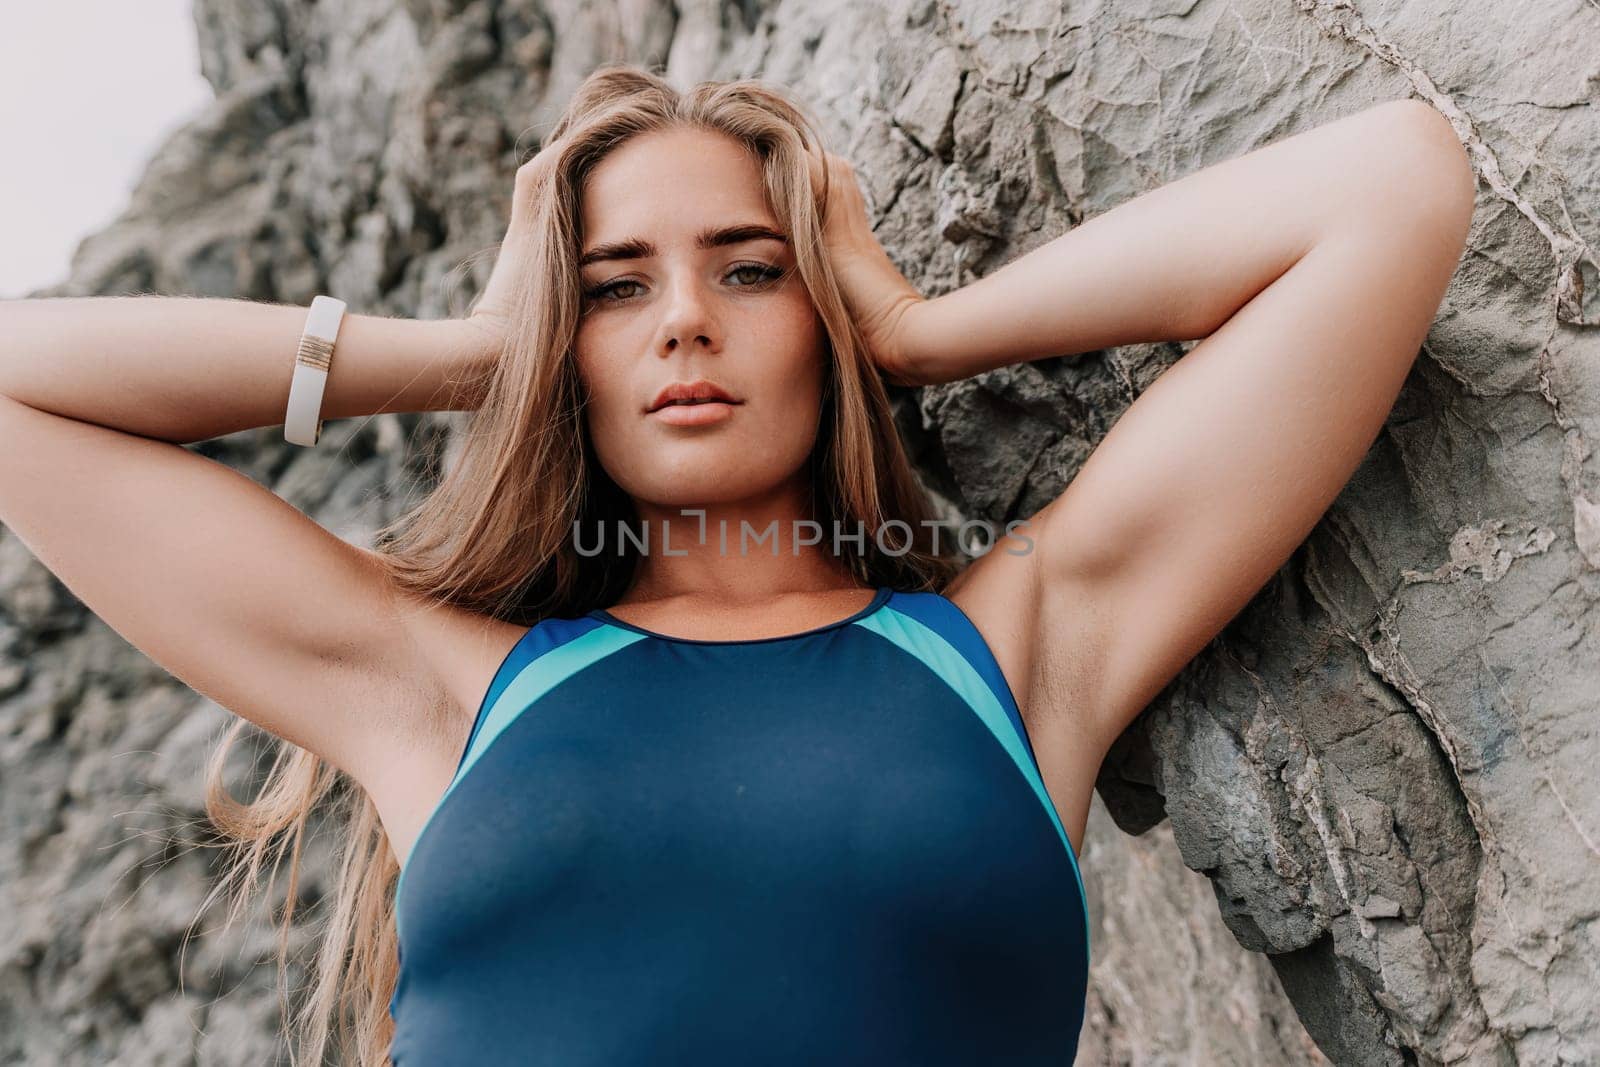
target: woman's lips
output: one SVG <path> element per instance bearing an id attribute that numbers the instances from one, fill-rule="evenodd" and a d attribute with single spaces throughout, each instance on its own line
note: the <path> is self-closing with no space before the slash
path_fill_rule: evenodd
<path id="1" fill-rule="evenodd" d="M 731 417 L 737 405 L 720 401 L 703 401 L 692 403 L 670 403 L 650 413 L 650 416 L 668 424 L 682 426 L 694 426 L 714 424 Z"/>

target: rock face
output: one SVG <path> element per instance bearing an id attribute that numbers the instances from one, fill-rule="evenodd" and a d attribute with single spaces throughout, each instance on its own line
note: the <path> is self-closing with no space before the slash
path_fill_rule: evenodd
<path id="1" fill-rule="evenodd" d="M 1338 2 L 1059 3 L 487 0 L 196 0 L 195 13 L 215 105 L 159 148 L 123 219 L 83 243 L 61 296 L 155 291 L 300 303 L 331 291 L 357 311 L 431 318 L 463 312 L 472 287 L 461 268 L 502 234 L 515 161 L 591 67 L 609 59 L 664 65 L 675 82 L 754 75 L 787 84 L 821 116 L 832 148 L 853 159 L 879 215 L 879 236 L 909 277 L 931 296 L 967 283 L 1093 215 L 1185 173 L 1384 99 L 1418 95 L 1451 118 L 1480 171 L 1479 208 L 1466 256 L 1394 414 L 1364 464 L 1300 552 L 1120 739 L 1104 766 L 1083 859 L 1094 921 L 1094 971 L 1080 1063 L 1600 1063 L 1600 798 L 1591 786 L 1600 712 L 1600 480 L 1588 442 L 1600 413 L 1600 342 L 1595 333 L 1600 180 L 1595 6 Z M 218 931 L 200 817 L 202 761 L 229 714 L 179 685 L 94 618 L 14 538 L 0 530 L 0 915 L 0 1061 L 46 1064 L 260 1064 L 281 1051 L 267 915 Z M 998 523 L 1030 515 L 1061 491 L 1110 424 L 1185 346 L 1146 345 L 1020 365 L 903 396 L 903 427 L 929 483 L 970 516 Z M 247 472 L 350 540 L 387 518 L 369 503 L 409 487 L 417 463 L 404 444 L 420 417 L 330 423 L 318 450 L 289 449 L 272 428 L 195 446 Z M 304 900 L 316 901 L 331 872 L 313 853 Z M 238 793 L 260 768 L 238 765 Z"/>

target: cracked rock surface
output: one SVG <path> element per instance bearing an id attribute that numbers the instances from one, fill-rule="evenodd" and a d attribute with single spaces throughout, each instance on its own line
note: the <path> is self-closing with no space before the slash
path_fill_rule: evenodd
<path id="1" fill-rule="evenodd" d="M 462 313 L 504 228 L 515 163 L 590 68 L 612 58 L 664 66 L 676 82 L 757 75 L 789 86 L 858 169 L 889 254 L 929 296 L 967 283 L 1092 216 L 1193 170 L 1384 99 L 1419 95 L 1450 118 L 1479 171 L 1479 204 L 1467 252 L 1395 411 L 1355 477 L 1292 560 L 1120 738 L 1104 765 L 1082 857 L 1094 925 L 1090 1002 L 1078 1063 L 1580 1064 L 1600 1060 L 1600 797 L 1592 786 L 1600 741 L 1600 470 L 1591 452 L 1600 406 L 1596 245 L 1600 243 L 1600 9 L 1594 3 L 1482 6 L 1354 0 L 998 3 L 993 0 L 601 0 L 195 0 L 195 20 L 216 102 L 158 148 L 123 217 L 82 243 L 69 282 L 40 296 L 156 292 L 302 303 L 330 291 L 360 312 L 432 318 Z M 283 1053 L 266 909 L 224 932 L 206 898 L 217 863 L 200 824 L 202 764 L 229 714 L 178 684 L 98 621 L 10 535 L 0 529 L 0 916 L 0 1063 L 257 1065 Z M 1019 365 L 899 396 L 902 429 L 930 486 L 970 519 L 1024 519 L 1058 495 L 1124 408 L 1186 349 L 1180 345 L 1140 345 Z M 328 424 L 319 449 L 292 449 L 272 427 L 194 446 L 264 482 L 340 535 L 360 542 L 422 477 L 421 446 L 449 438 L 450 416 L 386 416 Z M 310 907 L 331 887 L 327 843 L 314 838 L 301 894 Z M 246 793 L 263 763 L 247 750 L 231 769 L 234 792 Z"/>

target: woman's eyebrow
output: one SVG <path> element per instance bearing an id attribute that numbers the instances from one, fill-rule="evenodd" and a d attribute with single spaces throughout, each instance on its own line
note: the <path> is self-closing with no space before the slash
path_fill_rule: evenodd
<path id="1" fill-rule="evenodd" d="M 781 233 L 767 226 L 758 224 L 739 224 L 725 227 L 711 227 L 698 232 L 695 241 L 696 249 L 703 250 L 756 240 L 774 240 L 787 245 L 787 238 Z M 598 245 L 580 256 L 577 265 L 580 269 L 596 262 L 648 258 L 658 255 L 658 249 L 651 242 L 637 238 Z"/>

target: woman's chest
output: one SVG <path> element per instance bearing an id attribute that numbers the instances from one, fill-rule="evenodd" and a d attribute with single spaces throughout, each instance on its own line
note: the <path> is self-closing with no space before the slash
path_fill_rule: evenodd
<path id="1" fill-rule="evenodd" d="M 869 663 L 798 655 L 681 663 L 682 651 L 645 648 L 633 659 L 556 686 L 515 715 L 475 755 L 427 823 L 407 861 L 400 904 L 407 955 L 490 940 L 537 914 L 555 925 L 603 898 L 627 914 L 655 913 L 672 902 L 716 901 L 717 908 L 756 915 L 843 901 L 913 927 L 950 922 L 953 901 L 1024 910 L 1047 896 L 1058 910 L 1072 885 L 1064 844 L 1016 759 L 960 692 L 936 672 L 891 654 Z"/>

